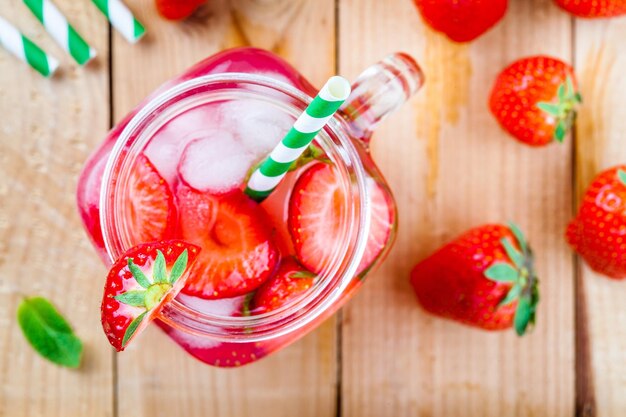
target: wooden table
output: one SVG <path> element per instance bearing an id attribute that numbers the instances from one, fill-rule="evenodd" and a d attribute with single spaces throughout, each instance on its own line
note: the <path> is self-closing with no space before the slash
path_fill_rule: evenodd
<path id="1" fill-rule="evenodd" d="M 55 1 L 99 52 L 98 62 L 81 70 L 57 47 L 19 0 L 2 0 L 0 12 L 63 61 L 62 76 L 47 81 L 2 51 L 0 55 L 0 372 L 0 416 L 104 416 L 345 417 L 422 416 L 624 416 L 626 412 L 626 283 L 610 281 L 594 274 L 574 257 L 563 240 L 564 228 L 586 183 L 601 169 L 626 160 L 626 19 L 576 21 L 546 0 L 512 0 L 506 20 L 472 45 L 455 45 L 425 27 L 410 0 L 213 0 L 190 21 L 173 25 L 158 18 L 151 0 L 127 1 L 148 28 L 149 37 L 133 47 L 111 30 L 89 0 Z M 299 342 L 261 362 L 231 371 L 202 366 L 153 328 L 124 354 L 113 354 L 99 325 L 99 301 L 105 272 L 81 228 L 74 201 L 77 176 L 87 156 L 103 138 L 108 128 L 158 85 L 200 59 L 224 48 L 252 44 L 273 50 L 289 60 L 317 85 L 334 72 L 352 78 L 368 65 L 396 50 L 407 51 L 419 59 L 428 77 L 425 90 L 380 127 L 372 146 L 375 157 L 396 193 L 401 217 L 400 232 L 390 257 L 342 313 Z M 542 303 L 535 332 L 520 340 L 511 332 L 486 333 L 428 316 L 416 304 L 408 283 L 409 268 L 442 243 L 470 226 L 513 218 L 526 230 L 536 249 L 541 280 Z M 575 137 L 543 149 L 528 149 L 504 135 L 487 109 L 487 94 L 498 70 L 517 57 L 543 52 L 575 63 L 585 100 Z M 70 318 L 86 345 L 84 365 L 77 371 L 56 368 L 30 350 L 15 322 L 15 310 L 22 294 L 40 294 L 53 299 Z"/>

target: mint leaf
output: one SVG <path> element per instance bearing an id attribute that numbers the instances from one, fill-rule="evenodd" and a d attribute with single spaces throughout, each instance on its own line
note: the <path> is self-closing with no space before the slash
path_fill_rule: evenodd
<path id="1" fill-rule="evenodd" d="M 118 301 L 124 304 L 137 307 L 145 307 L 145 301 L 146 291 L 140 290 L 131 290 L 113 297 Z"/>
<path id="2" fill-rule="evenodd" d="M 177 280 L 182 276 L 185 271 L 187 267 L 188 259 L 188 252 L 186 248 L 177 259 L 174 264 L 171 271 L 170 280 L 169 280 L 172 285 L 176 283 Z"/>
<path id="3" fill-rule="evenodd" d="M 141 269 L 134 263 L 132 258 L 128 258 L 128 266 L 130 271 L 137 282 L 144 288 L 149 288 L 151 284 L 150 282 Z"/>
<path id="4" fill-rule="evenodd" d="M 148 311 L 145 311 L 134 319 L 130 324 L 125 333 L 122 342 L 122 347 L 125 347 L 128 342 L 132 337 L 145 317 Z"/>
<path id="5" fill-rule="evenodd" d="M 31 297 L 23 300 L 18 307 L 17 312 L 18 323 L 25 337 L 33 348 L 43 357 L 59 365 L 77 369 L 80 364 L 83 348 L 82 342 L 73 332 L 70 326 L 64 318 L 49 301 L 41 297 Z"/>
<path id="6" fill-rule="evenodd" d="M 517 280 L 519 274 L 517 270 L 507 263 L 493 263 L 485 272 L 485 276 L 490 279 L 494 281 L 501 282 L 513 282 Z"/>
<path id="7" fill-rule="evenodd" d="M 622 184 L 626 185 L 626 171 L 620 169 L 619 171 L 618 169 L 618 177 Z"/>
<path id="8" fill-rule="evenodd" d="M 503 245 L 508 256 L 513 262 L 517 268 L 522 268 L 524 265 L 524 257 L 512 244 L 508 238 L 501 239 L 502 246 Z"/>
<path id="9" fill-rule="evenodd" d="M 155 283 L 164 283 L 168 282 L 165 259 L 163 253 L 157 249 L 157 255 L 153 267 L 153 278 Z"/>

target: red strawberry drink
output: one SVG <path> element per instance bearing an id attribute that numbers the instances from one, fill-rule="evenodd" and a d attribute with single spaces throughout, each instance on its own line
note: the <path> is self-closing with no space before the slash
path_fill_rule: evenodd
<path id="1" fill-rule="evenodd" d="M 360 283 L 366 272 L 385 255 L 393 239 L 396 217 L 392 196 L 370 157 L 367 145 L 373 126 L 419 88 L 422 80 L 420 70 L 409 57 L 397 53 L 371 68 L 366 76 L 359 78 L 343 108 L 316 137 L 312 145 L 294 165 L 273 193 L 259 204 L 243 193 L 248 175 L 277 145 L 317 91 L 291 67 L 268 52 L 248 48 L 227 51 L 205 60 L 155 92 L 114 129 L 86 165 L 79 182 L 78 206 L 89 236 L 105 262 L 110 265 L 128 249 L 142 243 L 176 239 L 200 247 L 181 293 L 164 307 L 157 322 L 168 335 L 192 355 L 208 364 L 227 367 L 246 364 L 294 341 L 337 310 Z"/>

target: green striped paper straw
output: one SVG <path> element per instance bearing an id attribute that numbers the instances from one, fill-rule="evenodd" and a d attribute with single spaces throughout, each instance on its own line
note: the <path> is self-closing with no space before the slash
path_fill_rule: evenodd
<path id="1" fill-rule="evenodd" d="M 144 26 L 136 19 L 132 13 L 121 0 L 91 0 L 108 19 L 113 27 L 121 33 L 129 43 L 135 43 L 146 33 Z"/>
<path id="2" fill-rule="evenodd" d="M 46 30 L 59 45 L 74 58 L 79 65 L 84 65 L 97 55 L 95 49 L 91 48 L 68 22 L 64 15 L 60 11 L 50 0 L 23 0 L 24 3 L 44 26 Z"/>
<path id="3" fill-rule="evenodd" d="M 0 43 L 10 52 L 44 76 L 49 77 L 55 72 L 59 64 L 55 58 L 48 56 L 45 52 L 29 39 L 22 34 L 12 25 L 0 16 Z"/>
<path id="4" fill-rule="evenodd" d="M 270 154 L 253 173 L 248 181 L 245 193 L 258 202 L 262 201 L 276 188 L 291 166 L 303 153 L 321 129 L 326 125 L 350 94 L 351 90 L 350 84 L 344 77 L 334 76 L 329 79 L 314 99 L 296 121 L 291 129 Z"/>

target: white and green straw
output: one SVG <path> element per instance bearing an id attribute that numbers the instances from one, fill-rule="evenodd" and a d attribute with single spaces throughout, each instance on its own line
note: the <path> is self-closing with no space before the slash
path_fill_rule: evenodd
<path id="1" fill-rule="evenodd" d="M 350 94 L 351 90 L 350 84 L 344 77 L 334 76 L 329 79 L 314 99 L 296 121 L 291 129 L 270 154 L 251 175 L 246 188 L 245 193 L 257 201 L 262 201 L 275 189 L 292 165 L 304 152 L 321 129 L 326 125 Z"/>
<path id="2" fill-rule="evenodd" d="M 134 44 L 145 34 L 145 28 L 134 16 L 124 3 L 120 0 L 91 0 L 108 19 L 113 27 L 123 35 L 127 41 Z"/>
<path id="3" fill-rule="evenodd" d="M 48 55 L 40 48 L 6 20 L 0 17 L 0 43 L 10 52 L 44 76 L 49 77 L 55 72 L 59 64 L 56 59 Z"/>
<path id="4" fill-rule="evenodd" d="M 88 45 L 85 41 L 68 22 L 64 15 L 60 11 L 50 0 L 23 0 L 24 3 L 44 26 L 46 30 L 52 37 L 64 50 L 70 54 L 79 65 L 84 65 L 96 56 L 96 51 Z"/>

